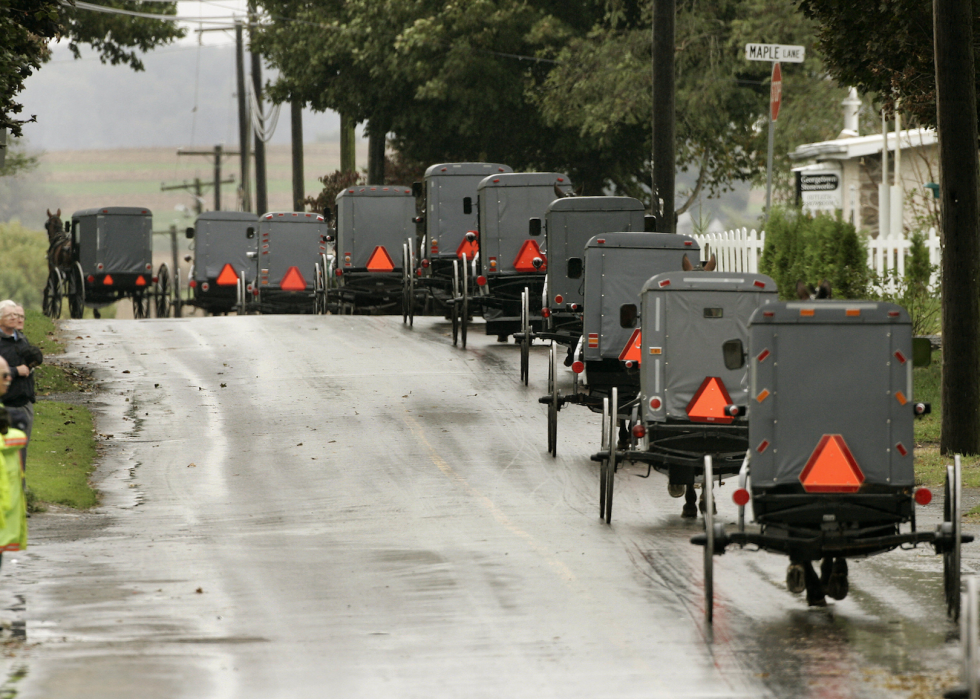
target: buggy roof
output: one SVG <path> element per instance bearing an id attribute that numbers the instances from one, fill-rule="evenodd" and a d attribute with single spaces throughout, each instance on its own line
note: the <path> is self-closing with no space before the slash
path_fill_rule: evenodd
<path id="1" fill-rule="evenodd" d="M 667 292 L 680 291 L 748 291 L 777 293 L 776 283 L 769 277 L 765 275 L 749 273 L 711 272 L 694 270 L 692 271 L 677 271 L 658 274 L 647 281 L 642 291 L 663 291 Z"/>
<path id="2" fill-rule="evenodd" d="M 204 212 L 197 217 L 196 221 L 245 221 L 254 222 L 258 220 L 258 215 L 250 212 L 224 211 L 213 211 L 209 212 Z"/>
<path id="3" fill-rule="evenodd" d="M 424 176 L 426 178 L 437 176 L 452 175 L 486 175 L 495 171 L 499 173 L 509 173 L 513 172 L 512 168 L 506 165 L 495 163 L 479 163 L 467 162 L 465 163 L 445 163 L 435 164 L 426 169 Z"/>
<path id="4" fill-rule="evenodd" d="M 869 301 L 825 300 L 783 302 L 767 306 L 764 314 L 760 308 L 750 317 L 750 324 L 766 323 L 771 324 L 818 324 L 822 323 L 837 324 L 910 324 L 910 318 L 906 310 L 896 304 Z"/>
<path id="5" fill-rule="evenodd" d="M 293 212 L 267 212 L 261 216 L 261 221 L 274 223 L 317 224 L 325 223 L 323 215 L 315 213 Z"/>
<path id="6" fill-rule="evenodd" d="M 72 214 L 72 218 L 79 218 L 87 216 L 104 215 L 125 215 L 129 216 L 136 215 L 152 215 L 150 209 L 143 207 L 130 207 L 116 206 L 114 207 L 98 207 L 77 211 Z"/>
<path id="7" fill-rule="evenodd" d="M 337 195 L 336 200 L 346 197 L 356 197 L 370 196 L 374 197 L 385 196 L 412 196 L 412 192 L 411 188 L 400 185 L 391 185 L 382 187 L 375 186 L 367 187 L 360 187 L 344 189 Z"/>
<path id="8" fill-rule="evenodd" d="M 555 184 L 566 186 L 571 185 L 567 174 L 554 172 L 535 172 L 533 173 L 510 173 L 491 175 L 482 180 L 477 187 L 478 191 L 489 188 L 508 187 L 549 186 Z"/>
<path id="9" fill-rule="evenodd" d="M 696 251 L 700 251 L 700 247 L 694 238 L 685 235 L 664 233 L 615 232 L 595 236 L 586 243 L 586 248 L 621 248 L 644 249 L 682 249 L 691 248 Z"/>
<path id="10" fill-rule="evenodd" d="M 548 207 L 548 213 L 563 211 L 645 211 L 643 204 L 639 201 L 631 197 L 615 196 L 590 196 L 588 197 L 567 197 L 554 200 Z"/>

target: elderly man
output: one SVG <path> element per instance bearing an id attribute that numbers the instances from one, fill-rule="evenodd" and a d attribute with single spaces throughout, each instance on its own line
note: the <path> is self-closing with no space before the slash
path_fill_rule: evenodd
<path id="1" fill-rule="evenodd" d="M 36 397 L 33 369 L 43 361 L 43 357 L 38 349 L 29 343 L 23 333 L 24 321 L 24 310 L 20 305 L 0 303 L 0 355 L 9 365 L 12 380 L 2 400 L 4 406 L 9 409 L 11 425 L 26 433 L 29 439 L 31 434 L 34 416 L 34 404 Z M 21 457 L 26 461 L 26 449 Z"/>
<path id="2" fill-rule="evenodd" d="M 27 436 L 22 432 L 10 427 L 6 409 L 0 408 L 0 557 L 4 551 L 15 551 L 27 549 L 26 501 L 24 495 L 22 462 L 17 454 L 27 445 Z M 12 372 L 4 359 L 0 356 L 0 397 L 4 396 L 11 382 Z"/>

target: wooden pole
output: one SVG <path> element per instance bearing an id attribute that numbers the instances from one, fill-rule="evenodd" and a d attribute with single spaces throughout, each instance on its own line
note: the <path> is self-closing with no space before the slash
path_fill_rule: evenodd
<path id="1" fill-rule="evenodd" d="M 675 183 L 675 69 L 674 65 L 676 0 L 653 0 L 653 57 L 652 62 L 653 80 L 652 147 L 653 169 L 651 213 L 657 217 L 657 232 L 676 233 L 676 223 L 674 209 Z"/>
<path id="2" fill-rule="evenodd" d="M 239 132 L 240 184 L 242 191 L 242 211 L 251 211 L 249 172 L 249 152 L 248 135 L 250 131 L 246 100 L 244 60 L 243 31 L 241 22 L 236 22 L 235 26 L 236 48 L 236 84 L 238 108 Z"/>
<path id="3" fill-rule="evenodd" d="M 294 100 L 290 103 L 291 117 L 292 164 L 292 177 L 293 205 L 294 211 L 304 211 L 305 207 L 304 201 L 305 197 L 304 180 L 303 146 L 302 115 L 303 106 L 301 102 Z"/>

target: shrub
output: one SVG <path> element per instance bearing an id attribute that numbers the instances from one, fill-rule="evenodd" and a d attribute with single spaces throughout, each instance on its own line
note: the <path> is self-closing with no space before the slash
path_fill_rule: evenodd
<path id="1" fill-rule="evenodd" d="M 871 282 L 871 297 L 903 306 L 909 314 L 912 324 L 913 334 L 918 335 L 936 334 L 939 330 L 941 303 L 938 283 L 934 288 L 930 283 L 932 275 L 938 267 L 929 263 L 929 252 L 926 242 L 926 237 L 921 231 L 916 231 L 909 236 L 910 246 L 905 257 L 905 275 L 899 275 L 895 269 L 883 275 L 874 275 Z"/>
<path id="2" fill-rule="evenodd" d="M 840 215 L 832 216 L 825 214 L 809 215 L 797 209 L 774 208 L 767 224 L 765 246 L 760 264 L 760 271 L 770 276 L 776 281 L 782 299 L 795 299 L 798 281 L 815 286 L 825 279 L 830 282 L 835 298 L 862 298 L 867 295 L 870 275 L 867 265 L 867 251 L 863 238 L 851 224 L 845 222 Z"/>
<path id="3" fill-rule="evenodd" d="M 46 254 L 48 246 L 47 237 L 44 232 L 29 230 L 16 221 L 8 223 L 0 223 L 0 299 L 13 299 L 27 308 L 41 309 L 43 289 L 47 279 L 47 270 Z"/>

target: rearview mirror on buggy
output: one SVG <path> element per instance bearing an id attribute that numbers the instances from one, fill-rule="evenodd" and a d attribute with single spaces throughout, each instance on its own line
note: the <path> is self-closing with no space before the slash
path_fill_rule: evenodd
<path id="1" fill-rule="evenodd" d="M 644 215 L 644 232 L 657 232 L 657 220 L 656 216 L 650 215 Z"/>
<path id="2" fill-rule="evenodd" d="M 423 195 L 423 182 L 413 182 L 412 187 L 412 194 L 417 198 Z"/>
<path id="3" fill-rule="evenodd" d="M 529 235 L 533 237 L 540 236 L 542 231 L 542 222 L 541 218 L 537 217 L 533 217 L 529 219 Z"/>
<path id="4" fill-rule="evenodd" d="M 247 239 L 253 239 L 255 236 L 255 228 L 253 227 L 248 227 L 246 230 L 246 235 Z"/>
<path id="5" fill-rule="evenodd" d="M 187 227 L 185 230 L 185 235 L 187 239 L 193 239 L 194 237 L 194 228 L 192 227 Z"/>
<path id="6" fill-rule="evenodd" d="M 925 337 L 914 337 L 912 343 L 913 367 L 928 367 L 931 363 L 931 355 L 932 349 L 930 340 Z"/>
<path id="7" fill-rule="evenodd" d="M 741 339 L 735 339 L 724 342 L 722 347 L 725 366 L 729 370 L 736 370 L 744 367 L 746 357 Z"/>

